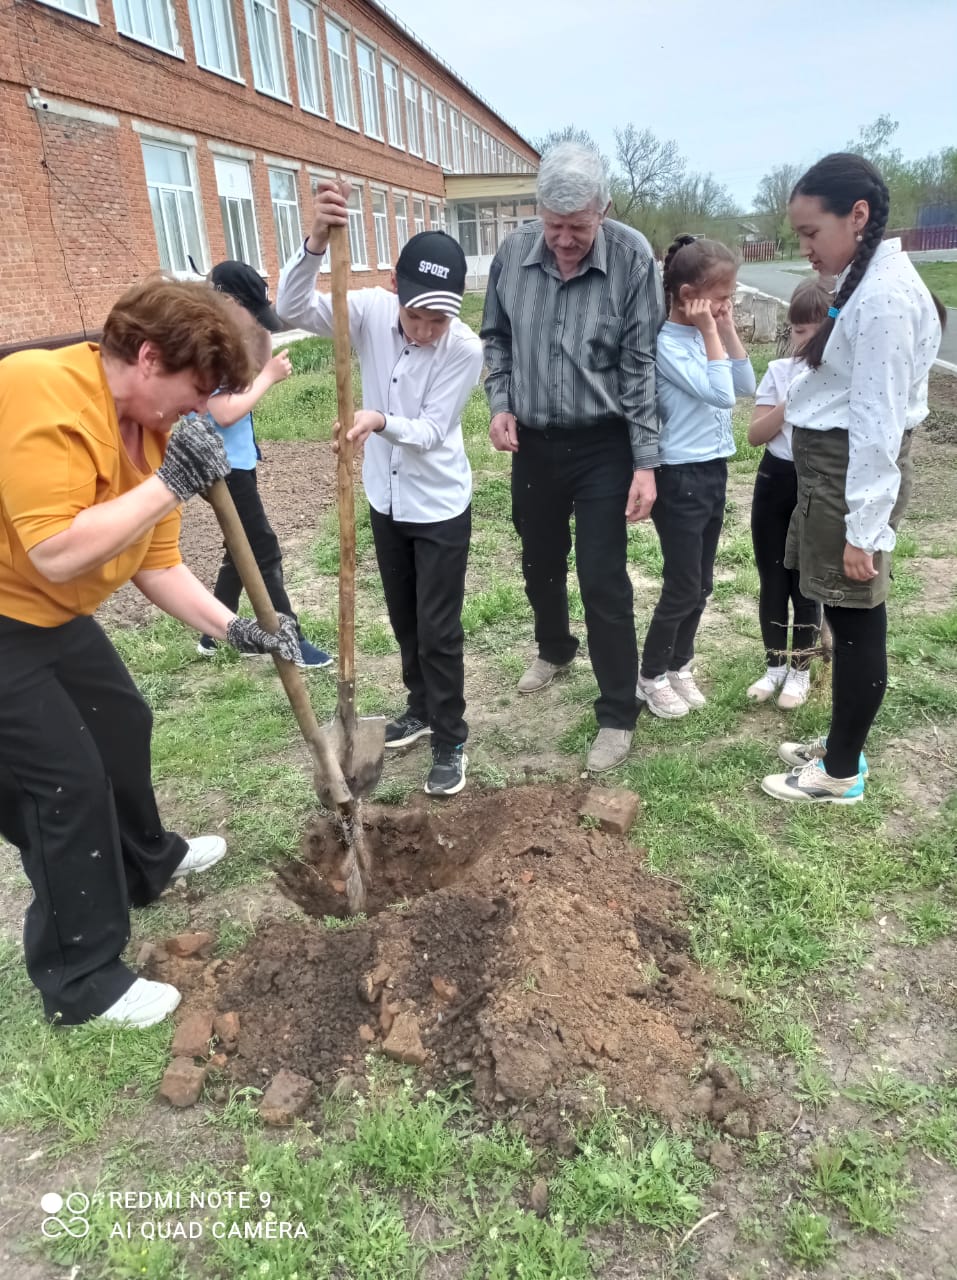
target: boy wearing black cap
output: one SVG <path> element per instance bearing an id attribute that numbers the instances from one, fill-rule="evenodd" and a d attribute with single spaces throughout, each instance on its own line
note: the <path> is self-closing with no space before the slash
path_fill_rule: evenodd
<path id="1" fill-rule="evenodd" d="M 403 677 L 408 691 L 407 710 L 387 725 L 386 748 L 401 748 L 432 734 L 432 764 L 424 789 L 430 795 L 454 795 L 464 788 L 467 762 L 463 749 L 466 738 L 462 611 L 471 526 L 471 473 L 462 438 L 461 414 L 482 369 L 481 340 L 458 318 L 466 277 L 465 255 L 457 242 L 442 231 L 415 234 L 402 249 L 392 276 L 392 291 L 376 288 L 349 291 L 350 336 L 361 366 L 363 408 L 357 411 L 348 439 L 364 446 L 363 481 L 369 502 L 374 541 L 390 619 L 401 653 Z M 326 250 L 330 226 L 347 224 L 348 185 L 328 182 L 317 187 L 311 235 L 281 273 L 276 305 L 283 320 L 326 336 L 332 333 L 332 298 L 315 290 L 319 260 Z"/>
<path id="2" fill-rule="evenodd" d="M 282 331 L 285 327 L 269 302 L 266 283 L 256 270 L 243 262 L 229 260 L 217 264 L 208 275 L 211 284 L 241 305 L 257 324 L 254 356 L 261 371 L 244 393 L 213 395 L 208 402 L 208 417 L 223 441 L 231 467 L 226 482 L 276 611 L 293 617 L 300 637 L 300 668 L 316 670 L 330 666 L 333 658 L 304 638 L 285 588 L 280 545 L 265 512 L 258 489 L 256 465 L 262 456 L 255 439 L 252 410 L 269 388 L 289 376 L 293 368 L 286 352 L 272 355 L 268 334 Z M 217 600 L 237 611 L 243 584 L 227 547 L 213 592 Z M 213 656 L 218 645 L 212 637 L 203 635 L 196 649 L 201 656 Z"/>

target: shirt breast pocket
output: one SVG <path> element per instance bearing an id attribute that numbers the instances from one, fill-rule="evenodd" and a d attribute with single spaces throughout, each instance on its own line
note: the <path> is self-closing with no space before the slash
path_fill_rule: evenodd
<path id="1" fill-rule="evenodd" d="M 623 320 L 617 316 L 599 317 L 593 329 L 592 336 L 587 339 L 586 344 L 589 366 L 595 370 L 606 370 L 617 366 L 620 358 L 620 345 L 623 326 Z"/>

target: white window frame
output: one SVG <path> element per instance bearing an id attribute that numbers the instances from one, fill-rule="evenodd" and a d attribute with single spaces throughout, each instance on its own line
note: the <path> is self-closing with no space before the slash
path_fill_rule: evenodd
<path id="1" fill-rule="evenodd" d="M 348 231 L 351 269 L 355 271 L 369 270 L 368 254 L 365 231 L 362 184 L 353 180 L 352 187 L 347 203 Z"/>
<path id="2" fill-rule="evenodd" d="M 331 18 L 327 15 L 325 19 L 326 39 L 332 90 L 332 108 L 335 121 L 341 126 L 358 132 L 350 43 L 352 33 L 347 27 Z M 335 47 L 330 36 L 333 31 L 341 37 L 342 48 Z M 343 90 L 343 74 L 345 78 L 344 88 L 346 100 L 340 103 L 340 95 L 337 91 L 337 86 Z"/>
<path id="3" fill-rule="evenodd" d="M 451 160 L 453 172 L 458 173 L 462 172 L 462 160 L 461 137 L 459 117 L 459 112 L 449 104 L 449 124 L 451 147 Z"/>
<path id="4" fill-rule="evenodd" d="M 66 14 L 100 26 L 96 2 L 96 0 L 77 0 L 77 4 L 83 10 L 71 7 L 68 0 L 39 0 L 39 2 Z"/>
<path id="5" fill-rule="evenodd" d="M 382 57 L 381 61 L 386 110 L 386 117 L 389 145 L 404 151 L 404 135 L 402 123 L 402 106 L 400 73 L 398 65 Z"/>
<path id="6" fill-rule="evenodd" d="M 188 0 L 190 22 L 197 67 L 238 83 L 244 83 L 241 75 L 235 31 L 235 20 L 231 0 Z M 220 65 L 215 62 L 216 53 L 221 58 Z"/>
<path id="7" fill-rule="evenodd" d="M 399 254 L 409 238 L 408 197 L 403 193 L 393 192 L 393 207 L 396 225 L 397 248 Z"/>
<path id="8" fill-rule="evenodd" d="M 430 230 L 439 229 L 440 225 L 439 210 L 439 203 L 436 201 L 428 201 L 429 227 Z"/>
<path id="9" fill-rule="evenodd" d="M 387 269 L 392 267 L 390 244 L 389 223 L 389 194 L 387 189 L 374 187 L 371 190 L 371 204 L 375 234 L 377 265 L 379 269 Z M 376 207 L 381 200 L 381 210 Z"/>
<path id="10" fill-rule="evenodd" d="M 223 226 L 228 258 L 245 262 L 259 272 L 264 269 L 256 214 L 251 165 L 249 161 L 222 155 L 214 155 L 217 194 Z M 222 189 L 224 172 L 244 170 L 248 186 L 248 194 L 234 194 Z M 233 225 L 232 217 L 235 213 L 238 225 Z"/>
<path id="11" fill-rule="evenodd" d="M 433 91 L 422 83 L 421 92 L 425 160 L 429 163 L 436 163 L 437 154 L 436 149 L 434 107 L 435 97 Z"/>
<path id="12" fill-rule="evenodd" d="M 463 113 L 461 118 L 462 124 L 463 172 L 469 173 L 472 167 L 471 162 L 471 123 L 466 115 Z"/>
<path id="13" fill-rule="evenodd" d="M 336 180 L 338 175 L 327 171 L 308 167 L 310 190 L 310 196 L 314 198 L 317 186 L 320 181 Z M 327 274 L 331 272 L 331 256 L 328 251 L 320 257 L 319 268 L 320 273 Z"/>
<path id="14" fill-rule="evenodd" d="M 403 100 L 405 108 L 406 135 L 409 154 L 421 157 L 421 129 L 419 117 L 419 87 L 417 79 L 407 72 L 403 72 Z"/>
<path id="15" fill-rule="evenodd" d="M 280 21 L 278 0 L 245 0 L 248 44 L 253 71 L 254 87 L 259 93 L 290 103 L 288 74 L 285 59 Z M 265 31 L 268 48 L 264 51 L 260 48 L 256 33 L 261 29 Z M 263 28 L 257 27 L 256 14 L 263 14 Z"/>
<path id="16" fill-rule="evenodd" d="M 367 137 L 383 142 L 381 114 L 378 87 L 378 76 L 376 68 L 376 48 L 357 37 L 354 42 L 360 89 L 359 96 L 362 108 L 363 129 Z M 363 66 L 361 54 L 367 54 L 372 69 Z"/>
<path id="17" fill-rule="evenodd" d="M 186 255 L 192 256 L 200 270 L 204 272 L 209 268 L 209 257 L 202 214 L 203 208 L 199 187 L 196 159 L 195 142 L 188 144 L 169 141 L 142 133 L 140 139 L 143 157 L 144 173 L 161 268 L 175 275 L 191 277 L 193 273 L 185 256 L 182 266 L 173 263 L 171 256 L 168 263 L 163 263 L 163 251 L 156 223 L 156 214 L 149 199 L 151 188 L 172 194 L 176 204 L 177 227 Z M 146 147 L 161 148 L 180 152 L 186 157 L 187 171 L 190 181 L 188 186 L 172 183 L 151 183 L 146 173 Z M 197 245 L 190 245 L 184 227 L 180 202 L 188 196 L 191 200 L 193 217 L 196 229 Z M 162 202 L 160 210 L 166 244 L 170 247 L 166 223 L 171 211 Z"/>
<path id="18" fill-rule="evenodd" d="M 450 157 L 447 122 L 448 110 L 446 102 L 440 98 L 436 98 L 436 112 L 439 160 L 440 167 L 447 171 L 450 167 Z"/>
<path id="19" fill-rule="evenodd" d="M 179 38 L 174 7 L 170 0 L 139 0 L 150 29 L 145 31 L 135 29 L 135 16 L 132 11 L 131 0 L 113 0 L 117 29 L 121 35 L 176 57 L 183 59 L 184 53 Z M 162 35 L 168 34 L 169 43 L 164 43 L 163 38 L 156 38 L 156 15 L 165 17 L 166 30 Z"/>
<path id="20" fill-rule="evenodd" d="M 424 197 L 412 196 L 412 218 L 413 234 L 420 234 L 426 230 L 426 223 L 425 219 L 426 211 L 426 202 Z"/>
<path id="21" fill-rule="evenodd" d="M 317 4 L 310 0 L 297 0 L 300 4 L 312 14 L 313 28 L 309 31 L 295 20 L 291 3 L 289 7 L 289 15 L 300 107 L 308 113 L 327 118 L 322 68 L 322 56 L 320 32 L 320 13 Z M 315 91 L 315 102 L 306 101 L 305 85 L 310 79 Z M 303 74 L 305 64 L 307 75 Z"/>
<path id="22" fill-rule="evenodd" d="M 277 165 L 267 167 L 270 185 L 270 197 L 277 248 L 278 259 L 281 269 L 297 251 L 303 241 L 302 227 L 299 200 L 297 172 Z M 277 195 L 273 188 L 273 176 L 291 179 L 294 195 Z"/>
<path id="23" fill-rule="evenodd" d="M 481 130 L 481 159 L 482 167 L 481 172 L 486 173 L 491 172 L 490 167 L 490 157 L 489 152 L 490 138 L 486 130 Z"/>
<path id="24" fill-rule="evenodd" d="M 473 159 L 472 172 L 480 172 L 481 152 L 480 140 L 481 136 L 481 131 L 479 126 L 473 122 L 471 127 L 472 137 L 472 155 Z"/>

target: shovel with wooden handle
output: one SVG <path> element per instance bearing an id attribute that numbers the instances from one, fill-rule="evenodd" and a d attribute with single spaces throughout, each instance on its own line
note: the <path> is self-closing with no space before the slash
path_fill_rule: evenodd
<path id="1" fill-rule="evenodd" d="M 335 814 L 346 848 L 346 859 L 342 870 L 350 913 L 356 914 L 364 910 L 366 898 L 363 871 L 368 873 L 369 863 L 357 801 L 348 785 L 328 731 L 319 726 L 301 672 L 295 664 L 273 654 L 279 676 L 314 764 L 314 786 L 320 803 Z M 228 549 L 260 625 L 273 635 L 279 631 L 279 620 L 225 481 L 217 480 L 206 495 L 216 515 Z"/>

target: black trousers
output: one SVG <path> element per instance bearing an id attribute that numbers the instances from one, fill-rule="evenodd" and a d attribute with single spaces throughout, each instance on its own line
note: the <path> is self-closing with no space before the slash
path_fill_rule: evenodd
<path id="1" fill-rule="evenodd" d="M 574 512 L 576 565 L 584 607 L 589 651 L 600 694 L 594 705 L 598 726 L 630 730 L 636 723 L 637 644 L 634 626 L 633 590 L 627 569 L 627 534 L 625 507 L 634 472 L 630 442 L 625 422 L 593 427 L 535 429 L 518 426 L 519 449 L 512 458 L 512 516 L 522 543 L 522 564 L 526 593 L 534 614 L 536 639 L 540 658 L 559 665 L 573 660 L 579 641 L 571 634 L 567 592 L 568 555 L 571 549 L 570 519 Z"/>
<path id="2" fill-rule="evenodd" d="M 432 728 L 433 745 L 459 745 L 466 741 L 469 729 L 465 720 L 463 633 L 461 618 L 471 531 L 471 508 L 450 519 L 429 523 L 398 521 L 370 507 L 374 543 L 391 625 L 400 647 L 403 679 L 408 692 L 407 710 Z"/>
<path id="3" fill-rule="evenodd" d="M 756 565 L 760 580 L 759 619 L 768 667 L 786 666 L 791 653 L 790 665 L 797 669 L 807 669 L 811 658 L 805 653 L 816 645 L 820 621 L 820 605 L 801 594 L 799 570 L 787 568 L 784 562 L 788 530 L 797 499 L 797 475 L 793 461 L 779 458 L 765 450 L 756 476 L 751 511 L 751 531 Z M 789 646 L 789 604 L 794 614 Z"/>
<path id="4" fill-rule="evenodd" d="M 641 675 L 648 680 L 683 667 L 694 657 L 694 641 L 706 603 L 712 591 L 714 563 L 724 515 L 727 480 L 727 460 L 717 459 L 699 463 L 659 467 L 656 473 L 657 498 L 651 513 L 664 558 L 662 589 L 642 650 Z"/>
<path id="5" fill-rule="evenodd" d="M 280 545 L 266 515 L 259 492 L 256 469 L 247 470 L 233 469 L 226 478 L 226 484 L 232 497 L 255 559 L 260 569 L 272 603 L 277 612 L 286 614 L 296 619 L 284 583 Z M 228 549 L 224 547 L 224 557 L 213 591 L 214 597 L 234 612 L 237 612 L 243 587 L 240 577 Z"/>
<path id="6" fill-rule="evenodd" d="M 833 636 L 831 721 L 827 734 L 827 753 L 824 760 L 825 771 L 832 777 L 851 777 L 858 773 L 859 756 L 886 693 L 888 671 L 886 647 L 887 627 L 886 603 L 882 602 L 870 608 L 853 608 L 825 605 L 824 612 Z"/>
<path id="7" fill-rule="evenodd" d="M 58 627 L 41 628 L 0 616 L 0 834 L 18 849 L 34 894 L 24 922 L 24 949 L 29 976 L 41 993 L 46 1017 L 75 1025 L 103 1012 L 130 988 L 136 976 L 119 958 L 129 939 L 129 907 L 145 905 L 159 897 L 188 848 L 184 839 L 161 825 L 151 782 L 150 742 L 153 716 L 105 633 L 91 617 L 79 617 Z"/>

